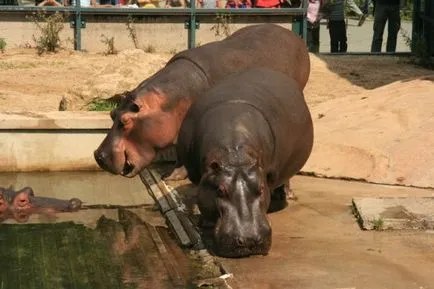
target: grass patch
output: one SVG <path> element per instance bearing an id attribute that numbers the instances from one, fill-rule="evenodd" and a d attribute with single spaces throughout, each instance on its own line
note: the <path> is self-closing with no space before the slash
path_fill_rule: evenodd
<path id="1" fill-rule="evenodd" d="M 91 111 L 110 111 L 116 108 L 118 103 L 112 100 L 100 99 L 93 99 L 88 105 L 88 110 Z"/>
<path id="2" fill-rule="evenodd" d="M 384 223 L 383 219 L 379 218 L 378 219 L 374 219 L 372 220 L 373 226 L 373 230 L 380 231 L 382 231 L 384 228 Z"/>
<path id="3" fill-rule="evenodd" d="M 0 38 L 0 52 L 3 53 L 5 52 L 5 47 L 6 49 L 7 44 L 4 38 Z"/>
<path id="4" fill-rule="evenodd" d="M 38 66 L 36 63 L 30 63 L 26 62 L 18 63 L 14 62 L 0 61 L 0 70 L 19 69 L 23 69 L 34 68 Z"/>
<path id="5" fill-rule="evenodd" d="M 150 44 L 148 45 L 144 48 L 144 51 L 147 53 L 154 53 L 156 52 L 156 48 L 152 45 Z"/>

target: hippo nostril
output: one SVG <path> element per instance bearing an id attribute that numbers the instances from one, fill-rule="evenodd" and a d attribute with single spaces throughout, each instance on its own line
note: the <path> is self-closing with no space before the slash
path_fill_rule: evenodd
<path id="1" fill-rule="evenodd" d="M 263 244 L 263 238 L 259 236 L 258 235 L 255 239 L 255 241 L 256 245 L 260 245 Z"/>
<path id="2" fill-rule="evenodd" d="M 94 157 L 98 165 L 100 165 L 101 167 L 105 167 L 104 166 L 106 155 L 104 152 L 95 151 L 94 153 Z"/>

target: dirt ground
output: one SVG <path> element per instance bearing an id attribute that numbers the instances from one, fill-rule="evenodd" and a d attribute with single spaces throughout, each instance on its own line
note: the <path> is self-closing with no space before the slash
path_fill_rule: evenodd
<path id="1" fill-rule="evenodd" d="M 34 49 L 11 49 L 0 55 L 0 111 L 35 110 L 45 111 L 58 110 L 59 103 L 63 96 L 67 99 L 67 110 L 85 110 L 88 102 L 94 98 L 107 98 L 135 87 L 143 80 L 161 68 L 172 55 L 147 54 L 141 50 L 125 50 L 116 55 L 108 55 L 84 53 L 72 51 L 62 51 L 56 54 L 37 56 Z M 311 73 L 309 82 L 305 90 L 306 99 L 311 107 L 328 100 L 364 92 L 399 80 L 426 75 L 433 72 L 408 64 L 404 64 L 404 60 L 396 57 L 322 56 L 318 57 L 311 54 Z"/>

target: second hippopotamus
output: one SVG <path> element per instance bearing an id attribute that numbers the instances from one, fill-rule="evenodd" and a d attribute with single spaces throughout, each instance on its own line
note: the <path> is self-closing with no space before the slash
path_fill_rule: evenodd
<path id="1" fill-rule="evenodd" d="M 215 223 L 214 232 L 217 254 L 229 257 L 240 257 L 255 254 L 267 254 L 271 245 L 271 226 L 267 218 L 267 213 L 272 197 L 288 187 L 289 179 L 301 169 L 310 155 L 313 144 L 313 128 L 311 116 L 300 87 L 296 81 L 279 72 L 263 68 L 255 68 L 231 75 L 204 95 L 192 105 L 181 127 L 177 145 L 177 156 L 187 170 L 189 179 L 198 186 L 198 205 L 204 219 Z"/>

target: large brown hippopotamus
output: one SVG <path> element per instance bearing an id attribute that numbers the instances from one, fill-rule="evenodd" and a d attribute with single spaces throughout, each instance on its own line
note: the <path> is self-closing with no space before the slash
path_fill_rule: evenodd
<path id="1" fill-rule="evenodd" d="M 178 141 L 176 146 L 178 157 L 187 170 L 189 179 L 198 186 L 198 204 L 203 219 L 215 223 L 214 232 L 217 254 L 228 257 L 240 257 L 255 254 L 267 254 L 271 244 L 271 227 L 266 214 L 274 193 L 279 195 L 289 184 L 289 179 L 300 170 L 307 160 L 311 152 L 313 144 L 313 131 L 312 120 L 302 92 L 297 82 L 281 73 L 262 68 L 254 68 L 231 76 L 209 91 L 193 104 L 188 112 L 180 130 Z"/>
<path id="2" fill-rule="evenodd" d="M 302 39 L 289 30 L 274 24 L 262 24 L 245 27 L 223 40 L 210 43 L 199 47 L 181 52 L 173 57 L 163 69 L 141 83 L 132 91 L 123 97 L 118 107 L 110 113 L 114 123 L 108 134 L 94 154 L 96 161 L 100 167 L 114 174 L 120 174 L 127 177 L 133 177 L 152 162 L 158 151 L 168 147 L 176 142 L 180 126 L 191 104 L 195 102 L 203 93 L 218 83 L 229 74 L 253 67 L 266 67 L 283 73 L 294 80 L 299 89 L 303 89 L 307 82 L 310 71 L 310 65 L 308 51 Z"/>

